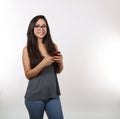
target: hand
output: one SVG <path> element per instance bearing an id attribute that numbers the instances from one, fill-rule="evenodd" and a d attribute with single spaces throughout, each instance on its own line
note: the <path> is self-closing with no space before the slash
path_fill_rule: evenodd
<path id="1" fill-rule="evenodd" d="M 58 55 L 53 57 L 53 60 L 58 63 L 62 63 L 63 59 L 63 57 L 61 53 Z"/>
<path id="2" fill-rule="evenodd" d="M 42 61 L 42 63 L 45 65 L 43 66 L 48 66 L 52 64 L 54 62 L 53 57 L 49 56 L 48 56 L 44 57 L 44 59 Z"/>

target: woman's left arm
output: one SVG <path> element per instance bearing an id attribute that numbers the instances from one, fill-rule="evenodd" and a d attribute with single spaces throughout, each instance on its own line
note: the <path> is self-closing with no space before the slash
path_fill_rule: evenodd
<path id="1" fill-rule="evenodd" d="M 61 73 L 63 69 L 63 57 L 61 53 L 60 53 L 56 56 L 54 56 L 54 60 L 58 65 L 58 72 L 56 73 Z M 58 51 L 58 48 L 56 44 L 55 45 L 56 51 Z"/>

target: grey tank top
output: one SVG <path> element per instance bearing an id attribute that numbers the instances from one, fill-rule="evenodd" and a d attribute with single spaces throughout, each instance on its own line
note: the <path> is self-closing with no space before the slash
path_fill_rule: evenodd
<path id="1" fill-rule="evenodd" d="M 59 95 L 60 95 L 60 91 L 57 77 L 56 73 L 55 73 L 53 64 L 51 64 L 51 65 L 44 68 L 37 77 L 35 77 L 30 80 L 29 81 L 25 96 L 25 98 L 32 100 L 45 100 L 50 98 L 54 98 Z"/>

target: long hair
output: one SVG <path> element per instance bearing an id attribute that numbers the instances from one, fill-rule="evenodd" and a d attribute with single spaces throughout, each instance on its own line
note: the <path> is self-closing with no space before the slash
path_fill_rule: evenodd
<path id="1" fill-rule="evenodd" d="M 47 28 L 47 33 L 44 37 L 43 39 L 43 43 L 44 43 L 46 48 L 49 55 L 52 55 L 53 53 L 56 49 L 51 37 L 49 26 L 46 18 L 44 17 L 46 16 L 40 15 L 36 16 L 30 21 L 28 28 L 27 35 L 27 45 L 28 55 L 30 59 L 30 62 L 31 68 L 35 67 L 41 60 L 42 62 L 43 57 L 40 52 L 38 46 L 38 42 L 36 36 L 34 34 L 34 29 L 36 22 L 40 19 L 41 19 L 45 20 Z M 55 66 L 56 68 L 56 65 Z"/>

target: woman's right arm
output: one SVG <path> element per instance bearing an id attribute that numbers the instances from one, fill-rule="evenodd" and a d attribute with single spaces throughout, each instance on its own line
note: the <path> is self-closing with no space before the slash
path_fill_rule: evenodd
<path id="1" fill-rule="evenodd" d="M 43 68 L 47 66 L 48 66 L 54 62 L 52 57 L 45 57 L 38 65 L 33 68 L 31 68 L 30 64 L 30 60 L 28 54 L 27 48 L 26 46 L 23 50 L 22 60 L 25 74 L 26 78 L 30 80 L 32 78 L 38 75 Z"/>

